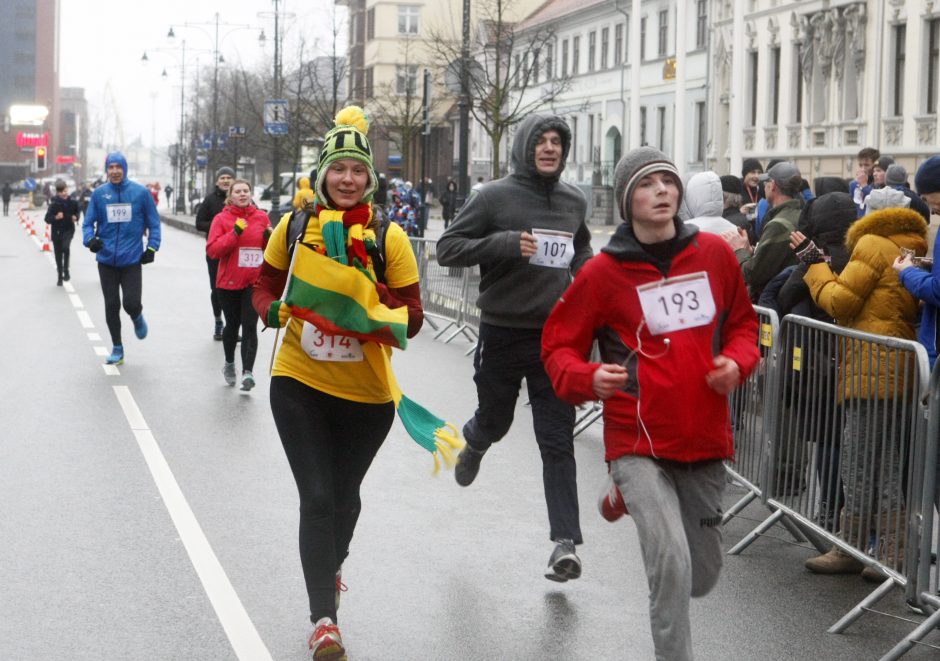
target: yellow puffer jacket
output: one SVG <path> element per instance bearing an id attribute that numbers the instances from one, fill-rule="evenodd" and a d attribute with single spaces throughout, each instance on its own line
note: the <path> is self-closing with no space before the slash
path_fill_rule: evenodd
<path id="1" fill-rule="evenodd" d="M 913 250 L 918 257 L 927 253 L 927 224 L 918 212 L 903 208 L 888 208 L 871 213 L 857 220 L 846 233 L 846 245 L 851 253 L 850 261 L 837 277 L 826 264 L 815 264 L 809 267 L 804 279 L 816 304 L 833 317 L 838 325 L 870 333 L 905 339 L 916 339 L 915 324 L 918 307 L 917 302 L 902 285 L 892 266 L 902 247 Z M 906 371 L 909 384 L 913 381 L 913 364 L 896 365 L 897 352 L 880 351 L 866 343 L 848 341 L 844 347 L 842 364 L 844 383 L 843 399 L 875 397 L 881 399 L 899 394 L 903 386 L 894 380 L 903 380 Z M 877 364 L 871 355 L 872 350 L 878 351 Z"/>

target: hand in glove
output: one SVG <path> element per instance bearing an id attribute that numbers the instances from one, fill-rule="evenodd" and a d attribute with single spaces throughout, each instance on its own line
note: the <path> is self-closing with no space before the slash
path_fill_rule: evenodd
<path id="1" fill-rule="evenodd" d="M 263 238 L 266 243 L 270 238 L 273 232 L 273 229 L 269 226 L 270 227 L 266 227 L 263 233 Z"/>
<path id="2" fill-rule="evenodd" d="M 240 218 L 235 221 L 234 228 L 235 234 L 240 235 L 244 231 L 247 226 L 247 222 L 244 218 Z"/>
<path id="3" fill-rule="evenodd" d="M 808 238 L 800 232 L 796 231 L 791 233 L 790 238 L 790 246 L 801 263 L 808 265 L 824 262 L 825 260 L 823 254 L 818 248 L 812 240 Z"/>
<path id="4" fill-rule="evenodd" d="M 87 246 L 92 253 L 96 253 L 100 251 L 103 247 L 103 242 L 99 237 L 94 237 L 88 241 Z"/>
<path id="5" fill-rule="evenodd" d="M 143 253 L 141 257 L 140 264 L 149 264 L 153 262 L 155 256 L 156 250 L 150 247 L 148 247 Z"/>
<path id="6" fill-rule="evenodd" d="M 281 300 L 274 300 L 270 306 L 266 318 L 266 326 L 271 327 L 280 328 L 286 325 L 291 315 L 290 307 Z"/>

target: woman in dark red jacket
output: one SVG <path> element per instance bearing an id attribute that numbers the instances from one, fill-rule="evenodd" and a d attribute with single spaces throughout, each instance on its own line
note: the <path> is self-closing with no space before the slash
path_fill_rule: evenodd
<path id="1" fill-rule="evenodd" d="M 246 392 L 254 388 L 253 366 L 257 351 L 257 326 L 258 316 L 252 305 L 252 285 L 260 273 L 264 251 L 271 229 L 268 215 L 252 204 L 250 183 L 244 180 L 236 180 L 230 187 L 225 208 L 213 219 L 206 246 L 207 257 L 220 260 L 216 284 L 225 319 L 223 346 L 225 357 L 223 374 L 227 384 L 234 387 L 236 380 L 234 356 L 240 326 L 242 335 L 241 346 L 242 370 L 241 389 Z"/>

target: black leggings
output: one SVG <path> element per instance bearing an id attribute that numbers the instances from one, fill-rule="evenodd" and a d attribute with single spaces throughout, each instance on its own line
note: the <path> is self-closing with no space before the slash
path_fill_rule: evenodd
<path id="1" fill-rule="evenodd" d="M 51 240 L 53 247 L 55 261 L 59 277 L 69 273 L 70 245 L 75 232 L 75 228 L 74 223 L 70 223 L 64 227 L 53 227 L 51 230 Z"/>
<path id="2" fill-rule="evenodd" d="M 216 281 L 217 283 L 217 275 L 219 264 L 219 260 L 210 258 L 207 255 L 206 259 L 210 285 L 210 300 L 214 315 L 217 320 L 222 317 L 222 307 L 217 292 Z"/>
<path id="3" fill-rule="evenodd" d="M 106 265 L 99 262 L 98 267 L 100 281 L 105 304 L 106 321 L 113 345 L 122 345 L 121 332 L 120 310 L 123 303 L 123 308 L 132 319 L 137 318 L 142 312 L 141 296 L 142 292 L 142 285 L 141 264 L 135 264 L 124 267 L 115 267 Z"/>
<path id="4" fill-rule="evenodd" d="M 335 592 L 335 574 L 348 554 L 349 546 L 361 508 L 360 485 L 374 457 L 387 436 L 394 417 L 394 404 L 368 404 L 337 398 L 312 388 L 290 377 L 276 376 L 271 379 L 270 400 L 274 419 L 299 492 L 300 502 L 299 545 L 301 560 L 310 606 L 311 622 L 327 616 L 336 621 Z"/>
<path id="5" fill-rule="evenodd" d="M 242 336 L 241 351 L 242 369 L 252 371 L 258 347 L 257 326 L 258 316 L 251 302 L 252 294 L 252 286 L 239 290 L 229 290 L 217 288 L 215 293 L 218 297 L 225 319 L 225 326 L 223 332 L 223 346 L 226 363 L 234 362 L 235 348 L 240 327 Z"/>

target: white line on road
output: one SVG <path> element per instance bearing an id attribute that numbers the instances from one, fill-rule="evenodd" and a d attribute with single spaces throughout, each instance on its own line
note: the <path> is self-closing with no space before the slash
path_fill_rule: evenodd
<path id="1" fill-rule="evenodd" d="M 70 300 L 74 308 L 80 309 L 84 307 L 80 298 L 78 294 L 69 294 Z"/>
<path id="2" fill-rule="evenodd" d="M 89 340 L 94 342 L 101 341 L 101 337 L 99 333 L 95 332 L 89 332 L 87 335 Z"/>
<path id="3" fill-rule="evenodd" d="M 76 312 L 78 316 L 83 328 L 94 328 L 94 324 L 91 319 L 90 316 L 86 310 L 79 310 Z"/>
<path id="4" fill-rule="evenodd" d="M 106 357 L 110 355 L 110 350 L 104 346 L 98 345 L 94 347 L 95 354 L 99 356 Z"/>
<path id="5" fill-rule="evenodd" d="M 74 293 L 75 289 L 71 282 L 65 282 L 64 285 L 66 292 L 70 293 Z"/>
<path id="6" fill-rule="evenodd" d="M 113 386 L 115 393 L 129 423 L 157 487 L 203 586 L 238 658 L 242 661 L 268 661 L 272 658 L 214 552 L 189 505 L 152 433 L 148 428 L 127 386 Z"/>
<path id="7" fill-rule="evenodd" d="M 113 365 L 104 364 L 102 365 L 104 373 L 108 376 L 120 376 L 120 372 L 117 366 Z"/>

